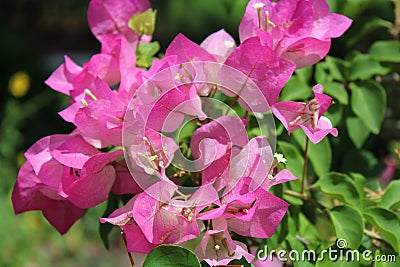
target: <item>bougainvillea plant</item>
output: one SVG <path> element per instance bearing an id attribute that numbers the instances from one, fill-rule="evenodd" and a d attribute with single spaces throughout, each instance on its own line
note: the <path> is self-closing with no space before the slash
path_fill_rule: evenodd
<path id="1" fill-rule="evenodd" d="M 199 45 L 179 33 L 161 56 L 156 57 L 158 46 L 152 39 L 156 15 L 148 0 L 91 0 L 88 9 L 88 21 L 92 32 L 101 44 L 101 51 L 80 67 L 65 55 L 65 62 L 45 81 L 49 87 L 70 97 L 70 106 L 58 114 L 77 128 L 69 134 L 56 134 L 42 138 L 25 152 L 26 163 L 21 167 L 12 196 L 15 213 L 39 209 L 60 234 L 65 234 L 75 222 L 84 216 L 86 210 L 108 201 L 108 209 L 100 221 L 102 225 L 111 224 L 120 228 L 132 266 L 221 266 L 231 264 L 259 266 L 277 266 L 290 263 L 298 266 L 342 264 L 345 253 L 370 251 L 373 257 L 383 254 L 396 256 L 400 249 L 399 200 L 395 195 L 400 185 L 394 182 L 377 198 L 364 192 L 365 178 L 357 173 L 329 173 L 330 147 L 328 139 L 340 134 L 325 113 L 342 91 L 324 94 L 324 82 L 306 88 L 307 94 L 314 97 L 299 101 L 281 100 L 281 92 L 289 81 L 298 81 L 302 69 L 315 65 L 326 57 L 330 49 L 332 38 L 340 37 L 352 24 L 352 20 L 340 14 L 331 13 L 326 0 L 250 0 L 238 29 L 240 40 L 239 44 L 224 30 L 213 33 Z M 368 93 L 379 85 L 351 83 L 352 95 Z M 323 256 L 327 249 L 341 252 L 339 260 Z M 364 121 L 363 110 L 365 105 L 355 103 L 354 112 Z M 279 253 L 266 257 L 267 250 L 286 251 L 290 257 L 284 257 Z M 304 158 L 289 141 L 293 137 L 304 152 Z M 304 251 L 315 253 L 313 257 L 298 259 L 292 255 L 304 255 Z M 365 258 L 348 264 L 370 265 Z M 101 228 L 106 243 L 109 228 Z M 307 171 L 309 152 L 313 172 Z M 322 167 L 318 157 L 328 158 Z M 379 131 L 379 126 L 372 125 L 372 132 Z"/>

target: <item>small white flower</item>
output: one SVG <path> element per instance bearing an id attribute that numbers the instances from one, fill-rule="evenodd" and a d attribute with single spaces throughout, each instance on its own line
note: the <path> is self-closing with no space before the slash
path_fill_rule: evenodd
<path id="1" fill-rule="evenodd" d="M 277 163 L 282 163 L 286 164 L 287 161 L 286 158 L 284 158 L 283 154 L 277 153 L 275 153 L 274 155 L 275 159 L 279 162 Z"/>
<path id="2" fill-rule="evenodd" d="M 266 5 L 264 3 L 259 2 L 255 3 L 251 6 L 256 9 L 260 9 L 264 7 Z"/>

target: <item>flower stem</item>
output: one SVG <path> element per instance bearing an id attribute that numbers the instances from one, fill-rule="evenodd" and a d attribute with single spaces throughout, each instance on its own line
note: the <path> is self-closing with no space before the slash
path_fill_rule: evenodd
<path id="1" fill-rule="evenodd" d="M 303 194 L 290 190 L 286 190 L 285 189 L 284 194 L 307 201 L 311 203 L 317 207 L 323 212 L 325 212 L 326 208 L 326 207 L 321 204 L 317 201 L 307 195 L 308 194 L 303 193 Z"/>
<path id="2" fill-rule="evenodd" d="M 384 240 L 380 235 L 373 231 L 366 229 L 364 229 L 364 234 L 374 239 Z"/>
<path id="3" fill-rule="evenodd" d="M 393 37 L 394 40 L 397 41 L 399 40 L 400 24 L 400 1 L 398 0 L 392 0 L 393 4 L 394 2 L 395 10 L 394 8 L 395 18 L 394 25 L 392 29 L 390 29 L 390 32 Z"/>
<path id="4" fill-rule="evenodd" d="M 304 194 L 305 186 L 305 185 L 307 181 L 307 173 L 308 155 L 309 141 L 308 137 L 306 137 L 306 141 L 304 153 L 304 162 L 302 175 L 302 179 L 301 194 Z"/>
<path id="5" fill-rule="evenodd" d="M 235 97 L 229 106 L 225 114 L 226 115 L 228 115 L 229 111 L 230 111 L 237 101 L 239 97 L 239 95 L 236 95 Z"/>
<path id="6" fill-rule="evenodd" d="M 139 55 L 139 47 L 143 34 L 141 34 L 138 36 L 137 45 L 136 43 L 135 54 L 137 58 Z"/>
<path id="7" fill-rule="evenodd" d="M 126 235 L 124 231 L 121 231 L 121 235 L 123 239 L 125 247 L 127 251 L 128 256 L 131 264 L 131 267 L 135 267 L 135 264 L 133 258 L 131 254 L 128 250 L 127 244 Z"/>

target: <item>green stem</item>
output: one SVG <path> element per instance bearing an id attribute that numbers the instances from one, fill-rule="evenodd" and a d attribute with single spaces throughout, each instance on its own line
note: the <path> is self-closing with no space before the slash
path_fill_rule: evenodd
<path id="1" fill-rule="evenodd" d="M 390 31 L 390 32 L 392 35 L 394 40 L 397 41 L 399 40 L 400 22 L 400 0 L 392 0 L 392 3 L 393 1 L 395 7 L 394 12 L 395 18 L 393 27 Z"/>
<path id="2" fill-rule="evenodd" d="M 327 208 L 312 198 L 310 198 L 307 194 L 303 193 L 299 193 L 294 191 L 289 190 L 285 190 L 284 193 L 284 194 L 301 199 L 309 202 L 313 204 L 317 207 L 322 211 L 324 212 L 326 209 Z"/>
<path id="3" fill-rule="evenodd" d="M 384 242 L 384 239 L 379 235 L 373 231 L 366 229 L 364 229 L 364 234 L 374 239 L 383 240 Z"/>
<path id="4" fill-rule="evenodd" d="M 304 162 L 302 176 L 302 181 L 301 194 L 304 194 L 305 189 L 305 185 L 307 181 L 307 173 L 308 155 L 309 141 L 308 137 L 306 137 L 306 141 L 304 153 Z"/>
<path id="5" fill-rule="evenodd" d="M 232 102 L 228 108 L 225 114 L 226 115 L 228 115 L 229 111 L 230 111 L 237 101 L 239 97 L 239 95 L 236 95 Z"/>

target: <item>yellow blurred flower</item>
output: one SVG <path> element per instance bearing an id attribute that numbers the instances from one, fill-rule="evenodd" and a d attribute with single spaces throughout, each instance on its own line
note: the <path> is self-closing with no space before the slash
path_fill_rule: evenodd
<path id="1" fill-rule="evenodd" d="M 19 98 L 20 98 L 26 95 L 29 89 L 30 85 L 30 78 L 28 74 L 26 72 L 22 71 L 18 71 L 10 77 L 8 86 L 11 93 L 14 97 Z"/>

